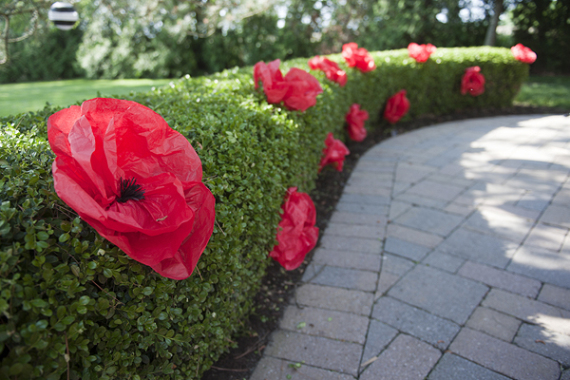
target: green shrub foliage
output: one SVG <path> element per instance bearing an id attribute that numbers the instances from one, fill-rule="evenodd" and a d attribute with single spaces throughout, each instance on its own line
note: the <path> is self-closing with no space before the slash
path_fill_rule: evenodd
<path id="1" fill-rule="evenodd" d="M 198 379 L 230 345 L 231 339 L 252 310 L 252 301 L 269 260 L 268 253 L 275 243 L 275 233 L 286 188 L 297 185 L 304 192 L 313 189 L 325 136 L 330 131 L 344 140 L 344 116 L 352 103 L 358 103 L 371 114 L 372 125 L 382 125 L 381 113 L 388 97 L 405 88 L 412 107 L 404 120 L 427 114 L 442 114 L 465 108 L 509 106 L 528 73 L 528 66 L 515 60 L 507 48 L 472 48 L 438 49 L 428 62 L 419 65 L 402 50 L 372 53 L 378 69 L 366 74 L 346 67 L 340 55 L 330 56 L 348 72 L 348 84 L 342 88 L 326 79 L 322 72 L 312 72 L 321 81 L 324 91 L 318 98 L 317 105 L 302 113 L 266 103 L 263 92 L 253 90 L 252 67 L 225 71 L 209 77 L 185 78 L 162 89 L 133 95 L 129 98 L 156 110 L 174 128 L 187 137 L 203 161 L 204 181 L 216 198 L 216 228 L 192 276 L 183 282 L 164 278 L 130 258 L 100 236 L 55 195 L 50 169 L 54 158 L 47 141 L 46 120 L 57 109 L 49 107 L 41 111 L 0 119 L 0 379 L 146 379 Z M 460 84 L 465 68 L 479 64 L 487 81 L 485 93 L 478 97 L 460 95 Z M 293 66 L 308 69 L 306 58 L 282 63 L 282 72 Z"/>

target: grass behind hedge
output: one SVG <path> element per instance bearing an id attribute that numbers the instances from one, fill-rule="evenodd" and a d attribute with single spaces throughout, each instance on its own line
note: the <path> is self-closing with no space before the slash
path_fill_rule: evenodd
<path id="1" fill-rule="evenodd" d="M 0 379 L 64 379 L 69 374 L 71 379 L 198 379 L 231 344 L 231 336 L 238 331 L 254 306 L 252 301 L 269 260 L 268 253 L 274 245 L 280 207 L 287 187 L 296 186 L 306 192 L 313 189 L 325 136 L 329 131 L 344 139 L 344 116 L 352 103 L 358 103 L 371 114 L 372 125 L 384 125 L 380 115 L 389 96 L 405 88 L 411 103 L 408 119 L 424 114 L 442 114 L 465 108 L 509 106 L 528 73 L 528 66 L 513 59 L 508 48 L 476 48 L 439 49 L 426 64 L 417 64 L 402 50 L 372 53 L 378 67 L 374 72 L 363 74 L 345 66 L 340 55 L 330 56 L 348 71 L 348 82 L 344 89 L 327 80 L 321 72 L 313 72 L 325 90 L 318 98 L 317 105 L 302 113 L 267 104 L 263 93 L 254 91 L 251 68 L 229 70 L 209 77 L 182 79 L 173 86 L 128 97 L 155 110 L 174 128 L 188 138 L 202 160 L 205 183 L 216 198 L 216 224 L 213 235 L 192 276 L 183 282 L 166 279 L 128 257 L 101 237 L 60 200 L 54 192 L 50 166 L 54 158 L 47 142 L 46 120 L 57 108 L 0 119 L 0 236 Z M 486 92 L 477 98 L 460 95 L 460 80 L 466 68 L 478 64 L 487 80 Z M 308 69 L 306 58 L 282 63 L 284 74 L 290 66 Z"/>

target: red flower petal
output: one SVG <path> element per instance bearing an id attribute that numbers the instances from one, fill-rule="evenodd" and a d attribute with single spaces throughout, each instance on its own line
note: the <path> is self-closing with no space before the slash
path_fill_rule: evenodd
<path id="1" fill-rule="evenodd" d="M 263 62 L 258 62 L 254 67 L 254 78 L 255 88 L 258 89 L 258 83 L 261 79 L 263 85 L 263 89 L 269 103 L 274 104 L 280 103 L 284 98 L 289 89 L 289 84 L 285 81 L 279 68 L 280 60 L 278 59 L 266 64 Z"/>
<path id="2" fill-rule="evenodd" d="M 367 131 L 364 127 L 364 121 L 368 120 L 369 116 L 368 112 L 364 110 L 360 110 L 360 105 L 354 103 L 350 108 L 349 112 L 345 115 L 345 119 L 348 124 L 347 130 L 350 138 L 355 141 L 363 141 L 367 135 Z"/>
<path id="3" fill-rule="evenodd" d="M 464 96 L 467 92 L 468 93 L 473 96 L 478 96 L 484 93 L 485 89 L 485 77 L 480 72 L 481 70 L 479 66 L 475 66 L 467 68 L 462 78 L 461 88 L 461 92 Z"/>
<path id="4" fill-rule="evenodd" d="M 292 187 L 287 190 L 286 200 L 282 206 L 283 213 L 281 221 L 278 228 L 277 239 L 278 243 L 268 255 L 276 260 L 287 270 L 292 270 L 298 268 L 302 263 L 307 253 L 311 251 L 317 243 L 319 230 L 316 226 L 316 210 L 314 204 L 308 194 L 297 192 L 297 187 Z"/>
<path id="5" fill-rule="evenodd" d="M 524 63 L 531 64 L 535 62 L 537 58 L 537 57 L 536 53 L 529 48 L 519 43 L 512 47 L 511 46 L 511 51 L 514 57 L 518 60 Z"/>
<path id="6" fill-rule="evenodd" d="M 387 121 L 391 123 L 395 123 L 401 119 L 408 111 L 410 106 L 410 103 L 406 96 L 406 90 L 401 90 L 390 98 L 389 99 L 386 105 L 384 113 L 384 117 Z"/>
<path id="7" fill-rule="evenodd" d="M 408 46 L 408 52 L 410 57 L 415 59 L 417 62 L 421 63 L 425 62 L 429 59 L 430 55 L 436 51 L 436 47 L 431 44 L 425 44 L 419 45 L 415 43 L 410 43 Z"/>
<path id="8" fill-rule="evenodd" d="M 291 68 L 284 78 L 289 85 L 289 90 L 284 98 L 284 103 L 286 107 L 292 110 L 299 110 L 303 111 L 316 104 L 316 99 L 317 95 L 323 92 L 323 91 L 317 79 L 305 71 L 297 68 Z"/>
<path id="9" fill-rule="evenodd" d="M 338 83 L 342 87 L 346 84 L 347 78 L 346 72 L 340 69 L 338 64 L 324 57 L 316 56 L 308 60 L 309 67 L 313 70 L 321 70 L 325 73 L 326 77 L 330 80 Z"/>
<path id="10" fill-rule="evenodd" d="M 368 72 L 374 70 L 376 67 L 373 59 L 365 48 L 358 48 L 358 45 L 355 43 L 348 43 L 343 45 L 342 51 L 342 55 L 347 63 L 348 67 L 354 67 L 358 68 L 362 72 Z"/>
<path id="11" fill-rule="evenodd" d="M 164 276 L 175 279 L 183 279 L 190 276 L 212 232 L 215 215 L 213 196 L 201 182 L 202 172 L 200 159 L 186 138 L 170 128 L 162 117 L 146 107 L 134 102 L 112 99 L 93 99 L 83 103 L 81 107 L 72 107 L 58 112 L 48 119 L 48 136 L 50 144 L 57 156 L 52 167 L 55 188 L 60 198 L 103 236 L 123 250 L 128 256 L 151 267 Z M 139 197 L 126 197 L 120 184 L 124 180 L 134 180 L 144 193 Z"/>
<path id="12" fill-rule="evenodd" d="M 326 147 L 322 151 L 323 155 L 320 164 L 319 168 L 319 172 L 327 165 L 329 164 L 336 168 L 337 171 L 342 171 L 344 162 L 345 156 L 349 154 L 350 152 L 343 142 L 337 139 L 334 139 L 333 133 L 328 133 L 325 142 Z"/>

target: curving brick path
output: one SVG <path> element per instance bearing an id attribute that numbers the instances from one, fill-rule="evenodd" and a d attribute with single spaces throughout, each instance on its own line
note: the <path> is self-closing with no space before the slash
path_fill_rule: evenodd
<path id="1" fill-rule="evenodd" d="M 399 379 L 462 380 L 570 380 L 570 128 L 570 119 L 562 116 L 532 115 L 487 118 L 441 124 L 394 137 L 377 145 L 363 156 L 354 170 L 292 303 L 287 309 L 250 380 L 355 380 Z"/>

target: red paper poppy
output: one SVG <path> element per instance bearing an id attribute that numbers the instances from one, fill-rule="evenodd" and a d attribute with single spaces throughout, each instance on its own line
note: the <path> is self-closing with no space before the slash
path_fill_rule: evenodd
<path id="1" fill-rule="evenodd" d="M 316 104 L 316 97 L 323 91 L 317 79 L 310 74 L 298 68 L 291 68 L 284 78 L 279 68 L 280 60 L 278 59 L 267 64 L 263 62 L 258 62 L 254 67 L 254 76 L 255 88 L 258 89 L 258 82 L 261 80 L 268 102 L 274 105 L 283 101 L 286 107 L 291 110 L 299 110 L 303 111 Z"/>
<path id="2" fill-rule="evenodd" d="M 348 67 L 354 67 L 358 68 L 362 72 L 368 72 L 374 70 L 376 67 L 374 62 L 368 51 L 364 48 L 358 48 L 358 45 L 355 43 L 348 43 L 343 45 L 342 51 L 342 55 L 347 63 Z"/>
<path id="3" fill-rule="evenodd" d="M 524 63 L 531 64 L 535 62 L 537 58 L 537 57 L 536 53 L 529 48 L 519 43 L 511 48 L 511 51 L 514 57 L 518 60 Z"/>
<path id="4" fill-rule="evenodd" d="M 481 70 L 479 66 L 474 66 L 466 69 L 465 73 L 462 78 L 461 88 L 461 92 L 464 96 L 467 92 L 468 93 L 473 96 L 477 96 L 483 94 L 485 90 L 485 77 L 480 72 Z"/>
<path id="5" fill-rule="evenodd" d="M 345 71 L 341 70 L 338 64 L 330 60 L 325 57 L 315 56 L 308 61 L 309 67 L 313 70 L 322 70 L 325 74 L 328 79 L 337 83 L 342 87 L 346 84 L 347 80 L 347 76 Z"/>
<path id="6" fill-rule="evenodd" d="M 316 221 L 316 210 L 313 202 L 308 194 L 297 192 L 297 187 L 292 187 L 287 190 L 285 202 L 282 206 L 283 213 L 282 218 L 278 226 L 277 239 L 278 243 L 268 255 L 276 260 L 287 270 L 292 270 L 298 268 L 303 261 L 307 253 L 311 251 L 316 245 L 318 238 L 319 229 L 315 227 Z"/>
<path id="7" fill-rule="evenodd" d="M 86 101 L 80 106 L 71 106 L 52 115 L 48 120 L 48 139 L 56 158 L 52 166 L 55 190 L 61 199 L 75 211 L 100 234 L 125 252 L 129 257 L 151 267 L 162 276 L 179 280 L 190 276 L 211 236 L 215 217 L 215 199 L 203 183 L 201 161 L 187 139 L 169 127 L 162 117 L 150 109 L 132 101 L 99 98 Z"/>
<path id="8" fill-rule="evenodd" d="M 410 103 L 406 96 L 406 90 L 401 90 L 390 98 L 389 98 L 384 111 L 384 117 L 387 121 L 391 123 L 395 123 L 401 119 L 408 111 L 410 107 Z"/>
<path id="9" fill-rule="evenodd" d="M 347 130 L 350 138 L 355 141 L 363 141 L 368 133 L 364 127 L 365 120 L 368 120 L 369 116 L 368 112 L 360 109 L 360 104 L 353 104 L 350 108 L 349 112 L 345 115 L 345 119 L 348 124 Z"/>
<path id="10" fill-rule="evenodd" d="M 419 45 L 416 43 L 410 43 L 408 46 L 408 52 L 410 57 L 415 59 L 418 63 L 422 63 L 427 61 L 432 53 L 436 52 L 436 47 L 431 44 L 423 44 Z"/>
<path id="11" fill-rule="evenodd" d="M 337 171 L 341 172 L 343 167 L 345 156 L 350 153 L 348 149 L 343 142 L 333 137 L 333 133 L 328 133 L 325 142 L 326 147 L 322 151 L 323 155 L 320 164 L 319 168 L 319 172 L 327 165 L 329 164 L 336 168 Z"/>

